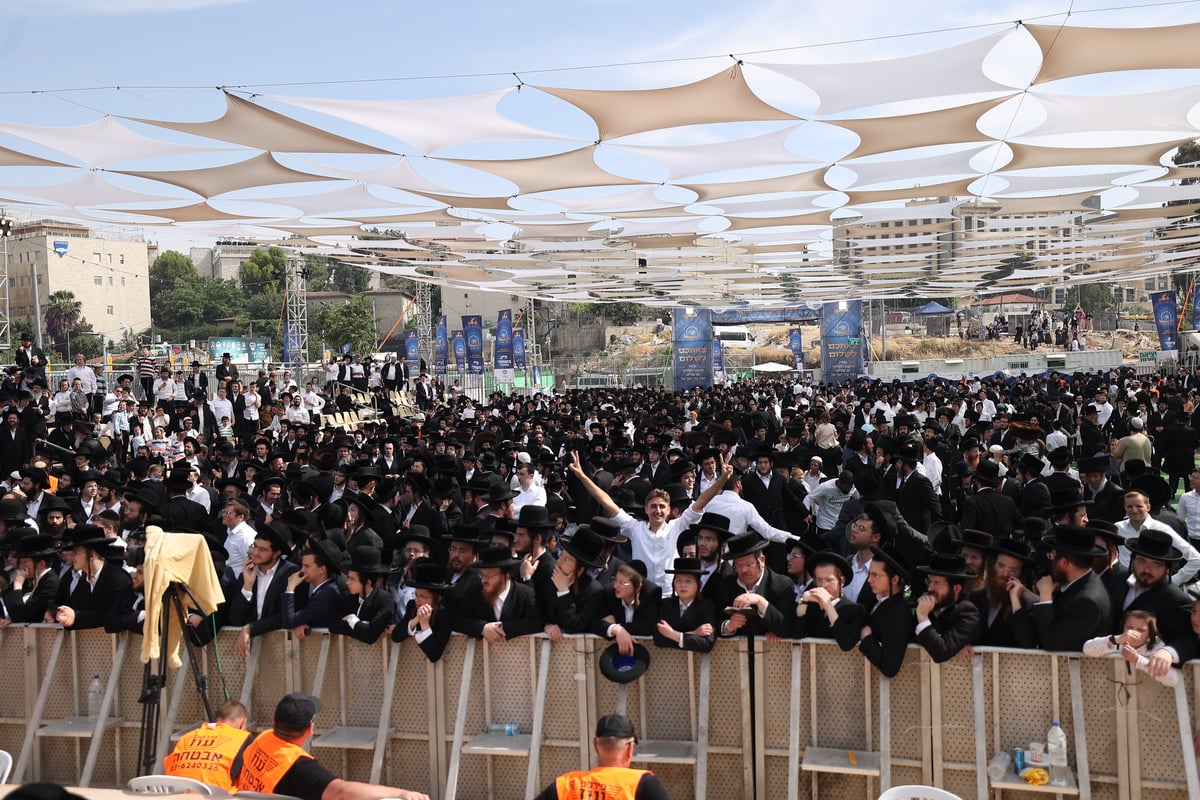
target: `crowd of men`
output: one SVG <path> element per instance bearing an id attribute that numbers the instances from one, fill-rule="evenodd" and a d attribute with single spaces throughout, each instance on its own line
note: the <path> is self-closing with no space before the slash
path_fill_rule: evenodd
<path id="1" fill-rule="evenodd" d="M 532 634 L 595 634 L 630 654 L 639 635 L 660 646 L 707 652 L 719 637 L 830 638 L 894 676 L 914 641 L 941 662 L 976 644 L 1078 652 L 1099 636 L 1157 678 L 1196 655 L 1200 616 L 1192 601 L 1200 571 L 1200 470 L 1196 466 L 1200 372 L 1140 377 L 1132 371 L 833 385 L 759 379 L 692 391 L 616 388 L 475 398 L 424 374 L 410 379 L 390 362 L 354 370 L 352 356 L 302 386 L 274 368 L 245 381 L 226 357 L 211 377 L 196 364 L 176 377 L 143 354 L 138 371 L 92 391 L 85 409 L 52 407 L 35 367 L 17 368 L 0 389 L 1 551 L 0 624 L 52 621 L 68 627 L 140 632 L 145 621 L 141 543 L 147 527 L 205 536 L 225 596 L 215 614 L 189 613 L 190 634 L 203 646 L 223 626 L 239 627 L 238 650 L 247 653 L 254 637 L 284 628 L 301 638 L 319 627 L 366 642 L 413 639 L 431 661 L 440 657 L 453 632 L 496 641 Z M 324 409 L 344 406 L 361 371 L 378 414 L 351 431 L 333 427 Z M 1123 652 L 1129 612 L 1149 612 L 1155 636 L 1131 656 Z M 414 391 L 423 410 L 404 415 L 388 400 L 388 388 Z M 1173 506 L 1180 480 L 1189 488 Z"/>

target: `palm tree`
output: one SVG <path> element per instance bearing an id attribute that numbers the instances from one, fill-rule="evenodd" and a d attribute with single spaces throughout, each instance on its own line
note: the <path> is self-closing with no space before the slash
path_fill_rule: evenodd
<path id="1" fill-rule="evenodd" d="M 51 341 L 56 342 L 64 338 L 67 332 L 76 330 L 80 326 L 82 319 L 82 305 L 80 301 L 76 300 L 73 292 L 66 290 L 58 290 L 49 296 L 47 306 L 44 313 L 45 330 Z"/>

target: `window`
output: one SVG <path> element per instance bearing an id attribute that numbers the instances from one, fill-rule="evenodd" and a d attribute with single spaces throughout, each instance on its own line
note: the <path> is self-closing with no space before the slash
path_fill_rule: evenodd
<path id="1" fill-rule="evenodd" d="M 120 254 L 119 259 L 119 263 L 124 265 L 125 261 L 125 256 L 124 254 Z"/>
<path id="2" fill-rule="evenodd" d="M 126 279 L 123 275 L 120 280 L 120 284 L 122 287 L 126 286 Z"/>
<path id="3" fill-rule="evenodd" d="M 103 286 L 103 280 L 102 276 L 94 276 L 94 284 L 98 286 Z"/>
<path id="4" fill-rule="evenodd" d="M 110 287 L 114 285 L 114 280 L 113 276 L 110 275 L 108 278 L 108 284 Z"/>
<path id="5" fill-rule="evenodd" d="M 107 315 L 111 315 L 110 316 L 114 315 L 114 306 L 112 305 L 107 305 L 106 308 Z"/>

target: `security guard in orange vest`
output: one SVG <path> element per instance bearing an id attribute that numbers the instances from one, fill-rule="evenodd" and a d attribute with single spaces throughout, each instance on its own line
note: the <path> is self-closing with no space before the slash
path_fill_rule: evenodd
<path id="1" fill-rule="evenodd" d="M 240 762 L 239 756 L 249 740 L 250 734 L 246 729 L 247 713 L 245 706 L 236 700 L 229 700 L 219 708 L 214 723 L 205 723 L 183 735 L 172 752 L 164 760 L 165 774 L 194 779 L 232 793 L 234 765 Z"/>
<path id="2" fill-rule="evenodd" d="M 652 772 L 629 768 L 637 739 L 633 723 L 625 715 L 609 714 L 598 721 L 593 744 L 600 766 L 592 770 L 570 772 L 559 777 L 538 796 L 536 800 L 670 800 L 665 787 Z"/>
<path id="3" fill-rule="evenodd" d="M 276 707 L 272 728 L 259 735 L 243 751 L 240 771 L 233 782 L 235 790 L 287 795 L 305 800 L 380 800 L 384 798 L 397 798 L 401 800 L 428 800 L 427 795 L 402 789 L 343 780 L 335 776 L 303 748 L 313 733 L 313 722 L 322 705 L 315 696 L 293 692 L 281 699 Z"/>

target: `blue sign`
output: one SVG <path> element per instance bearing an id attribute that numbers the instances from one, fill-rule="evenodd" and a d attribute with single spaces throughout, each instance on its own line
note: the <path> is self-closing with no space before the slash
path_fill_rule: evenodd
<path id="1" fill-rule="evenodd" d="M 466 339 L 466 349 L 469 374 L 481 375 L 484 373 L 483 332 L 481 315 L 462 315 L 462 322 Z"/>
<path id="2" fill-rule="evenodd" d="M 65 240 L 55 240 L 53 243 L 53 251 L 61 258 L 67 254 L 69 246 L 69 242 Z"/>
<path id="3" fill-rule="evenodd" d="M 789 346 L 794 358 L 796 370 L 803 369 L 803 344 L 802 329 L 798 327 L 789 329 Z"/>
<path id="4" fill-rule="evenodd" d="M 1152 302 L 1154 318 L 1159 338 L 1161 351 L 1178 351 L 1178 313 L 1176 295 L 1176 291 L 1164 291 L 1149 294 Z"/>
<path id="5" fill-rule="evenodd" d="M 720 340 L 715 337 L 712 341 L 712 360 L 714 380 L 724 381 L 726 376 L 723 358 L 723 348 Z"/>
<path id="6" fill-rule="evenodd" d="M 821 345 L 823 379 L 825 383 L 835 383 L 856 380 L 863 372 L 863 356 L 861 310 L 861 300 L 823 303 Z"/>
<path id="7" fill-rule="evenodd" d="M 775 308 L 752 309 L 754 308 L 732 309 L 711 312 L 712 323 L 718 325 L 729 325 L 753 323 L 772 323 L 810 321 L 821 318 L 821 310 L 819 306 L 798 305 Z"/>
<path id="8" fill-rule="evenodd" d="M 513 359 L 515 368 L 522 371 L 526 370 L 526 349 L 523 329 L 518 328 L 513 331 Z"/>
<path id="9" fill-rule="evenodd" d="M 301 340 L 299 327 L 294 324 L 287 324 L 285 328 L 283 342 L 283 361 L 287 364 L 293 364 L 302 363 L 307 360 L 307 353 L 301 352 Z"/>
<path id="10" fill-rule="evenodd" d="M 435 330 L 434 363 L 434 371 L 436 375 L 445 375 L 447 371 L 448 351 L 447 326 L 447 317 L 443 315 L 437 318 Z"/>
<path id="11" fill-rule="evenodd" d="M 455 330 L 452 334 L 453 350 L 457 372 L 463 372 L 467 362 L 467 347 L 465 334 L 463 330 Z"/>
<path id="12" fill-rule="evenodd" d="M 495 381 L 502 383 L 510 383 L 514 382 L 512 311 L 508 310 L 499 310 L 495 342 L 494 344 L 493 362 Z"/>
<path id="13" fill-rule="evenodd" d="M 693 388 L 708 388 L 712 386 L 713 377 L 712 350 L 713 331 L 709 309 L 697 308 L 678 308 L 673 310 L 673 352 L 674 384 L 675 390 L 689 390 Z"/>
<path id="14" fill-rule="evenodd" d="M 418 331 L 414 329 L 405 330 L 405 354 L 409 369 L 410 375 L 415 375 L 419 372 L 420 364 L 420 343 Z"/>

